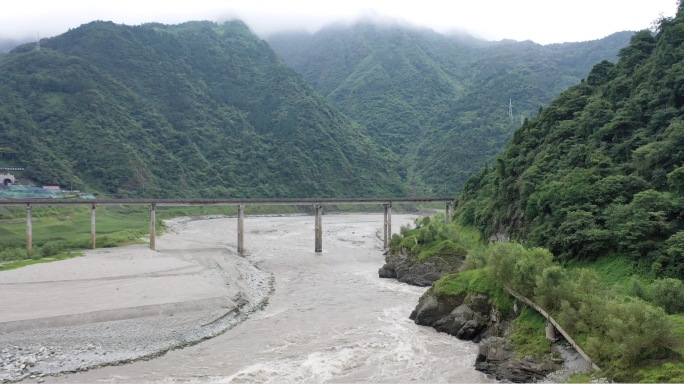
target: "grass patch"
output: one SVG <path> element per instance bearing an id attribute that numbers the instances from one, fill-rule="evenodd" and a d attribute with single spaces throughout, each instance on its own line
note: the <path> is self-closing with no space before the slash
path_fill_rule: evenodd
<path id="1" fill-rule="evenodd" d="M 582 373 L 584 374 L 579 374 L 573 375 L 569 377 L 567 382 L 570 383 L 584 383 L 597 382 L 597 378 L 596 378 L 594 373 Z"/>
<path id="2" fill-rule="evenodd" d="M 522 358 L 528 355 L 536 355 L 540 356 L 551 352 L 551 343 L 546 337 L 545 331 L 546 325 L 546 319 L 534 310 L 524 306 L 520 314 L 512 323 L 512 331 L 510 339 L 515 346 L 517 358 Z"/>
<path id="3" fill-rule="evenodd" d="M 667 316 L 670 324 L 673 337 L 673 348 L 679 353 L 684 356 L 684 314 L 675 314 Z"/>
<path id="4" fill-rule="evenodd" d="M 656 383 L 654 382 L 675 383 L 680 383 L 684 382 L 684 362 L 668 362 L 651 368 L 638 370 L 632 377 L 636 377 L 639 382 Z"/>
<path id="5" fill-rule="evenodd" d="M 616 286 L 623 288 L 629 287 L 631 277 L 638 273 L 636 264 L 626 256 L 612 254 L 593 261 L 583 260 L 569 262 L 566 266 L 569 269 L 578 269 L 587 268 L 595 270 L 600 277 L 600 285 L 604 290 L 608 290 Z"/>
<path id="6" fill-rule="evenodd" d="M 444 240 L 440 242 L 436 242 L 432 245 L 426 249 L 420 252 L 418 257 L 420 261 L 424 261 L 430 258 L 435 257 L 440 257 L 459 258 L 464 259 L 467 254 L 467 250 L 462 246 L 450 240 Z"/>
<path id="7" fill-rule="evenodd" d="M 433 292 L 438 296 L 454 296 L 465 295 L 471 292 L 484 294 L 488 295 L 492 304 L 505 316 L 510 316 L 513 312 L 513 299 L 499 286 L 493 280 L 487 270 L 481 269 L 476 269 L 446 276 L 433 284 Z"/>
<path id="8" fill-rule="evenodd" d="M 33 259 L 14 261 L 0 264 L 0 271 L 5 271 L 19 268 L 30 265 L 50 262 L 63 260 L 75 257 L 83 256 L 83 254 L 79 252 L 66 252 L 60 254 L 53 257 L 44 258 L 40 259 Z"/>

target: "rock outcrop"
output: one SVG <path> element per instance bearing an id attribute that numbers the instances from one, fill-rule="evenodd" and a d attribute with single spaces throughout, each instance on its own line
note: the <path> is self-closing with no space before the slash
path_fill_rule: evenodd
<path id="1" fill-rule="evenodd" d="M 521 359 L 514 357 L 514 347 L 508 339 L 500 337 L 492 336 L 480 342 L 475 365 L 476 369 L 494 376 L 498 380 L 514 382 L 534 382 L 542 380 L 549 374 L 560 368 L 560 364 L 556 363 L 548 356 L 541 357 L 535 356 L 526 356 Z"/>
<path id="2" fill-rule="evenodd" d="M 381 267 L 378 272 L 380 278 L 395 278 L 402 282 L 412 285 L 421 286 L 430 286 L 434 282 L 447 275 L 456 272 L 462 263 L 462 260 L 452 260 L 451 262 L 442 257 L 434 257 L 424 261 L 420 261 L 414 258 L 408 256 L 407 251 L 395 252 L 388 251 L 385 258 L 386 264 Z"/>
<path id="3" fill-rule="evenodd" d="M 481 343 L 475 365 L 476 369 L 495 376 L 497 380 L 503 380 L 513 382 L 530 382 L 537 381 L 545 377 L 550 373 L 561 367 L 549 357 L 527 356 L 521 359 L 515 357 L 513 344 L 506 338 L 509 334 L 511 318 L 506 318 L 490 303 L 488 295 L 473 293 L 468 295 L 437 297 L 432 290 L 428 290 L 420 299 L 416 308 L 410 316 L 417 324 L 434 327 L 437 331 L 449 334 L 463 340 L 470 340 Z"/>

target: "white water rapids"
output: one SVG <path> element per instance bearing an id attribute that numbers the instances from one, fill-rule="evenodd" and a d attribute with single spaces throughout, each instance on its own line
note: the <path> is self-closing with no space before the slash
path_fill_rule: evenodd
<path id="1" fill-rule="evenodd" d="M 81 382 L 202 382 L 219 383 L 286 382 L 309 383 L 332 382 L 491 382 L 484 375 L 473 368 L 477 345 L 414 324 L 408 317 L 425 289 L 379 278 L 377 272 L 384 262 L 381 237 L 382 214 L 327 215 L 323 217 L 323 253 L 314 253 L 314 216 L 266 217 L 246 217 L 245 222 L 246 258 L 274 276 L 274 290 L 267 306 L 223 334 L 190 347 L 172 351 L 158 358 L 53 378 L 48 381 Z M 234 247 L 236 223 L 234 218 L 190 221 L 158 239 L 158 244 L 188 249 Z M 414 222 L 415 215 L 393 215 L 395 233 L 399 226 Z"/>

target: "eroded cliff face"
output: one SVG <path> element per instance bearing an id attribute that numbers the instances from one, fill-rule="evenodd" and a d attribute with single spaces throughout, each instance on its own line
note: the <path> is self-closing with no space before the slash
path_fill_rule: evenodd
<path id="1" fill-rule="evenodd" d="M 561 367 L 559 360 L 549 356 L 526 356 L 521 359 L 515 357 L 515 347 L 509 339 L 511 331 L 511 322 L 520 313 L 518 311 L 507 317 L 491 304 L 488 295 L 477 293 L 471 293 L 460 295 L 437 296 L 430 288 L 420 299 L 418 304 L 409 317 L 419 325 L 431 326 L 440 332 L 447 333 L 463 340 L 471 340 L 479 343 L 479 350 L 475 365 L 476 369 L 495 376 L 497 380 L 505 380 L 513 382 L 532 382 L 540 380 Z"/>

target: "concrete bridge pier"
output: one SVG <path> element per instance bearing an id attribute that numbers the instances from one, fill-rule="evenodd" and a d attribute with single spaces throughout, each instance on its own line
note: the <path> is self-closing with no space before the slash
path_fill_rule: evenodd
<path id="1" fill-rule="evenodd" d="M 154 203 L 150 204 L 150 249 L 154 251 L 156 251 L 156 205 L 157 204 Z"/>
<path id="2" fill-rule="evenodd" d="M 452 204 L 451 202 L 447 202 L 446 204 L 445 213 L 445 223 L 449 223 L 451 219 L 451 214 Z"/>
<path id="3" fill-rule="evenodd" d="M 244 215 L 245 217 L 244 208 L 244 204 L 238 204 L 238 213 L 237 217 L 238 223 L 238 229 L 237 236 L 238 236 L 237 243 L 238 241 L 237 250 L 241 255 L 244 251 Z"/>
<path id="4" fill-rule="evenodd" d="M 557 338 L 556 334 L 556 330 L 553 324 L 552 324 L 549 320 L 546 325 L 546 338 L 551 341 L 555 341 Z"/>
<path id="5" fill-rule="evenodd" d="M 322 218 L 323 206 L 316 204 L 315 207 L 315 252 L 322 252 Z"/>
<path id="6" fill-rule="evenodd" d="M 96 207 L 94 203 L 91 207 L 91 233 L 92 249 L 96 249 Z"/>
<path id="7" fill-rule="evenodd" d="M 30 203 L 28 203 L 27 206 L 26 230 L 26 249 L 27 251 L 31 251 L 32 247 L 32 207 Z"/>
<path id="8" fill-rule="evenodd" d="M 384 204 L 384 220 L 383 231 L 384 247 L 386 250 L 390 246 L 392 232 L 391 227 L 391 203 L 389 204 Z"/>

